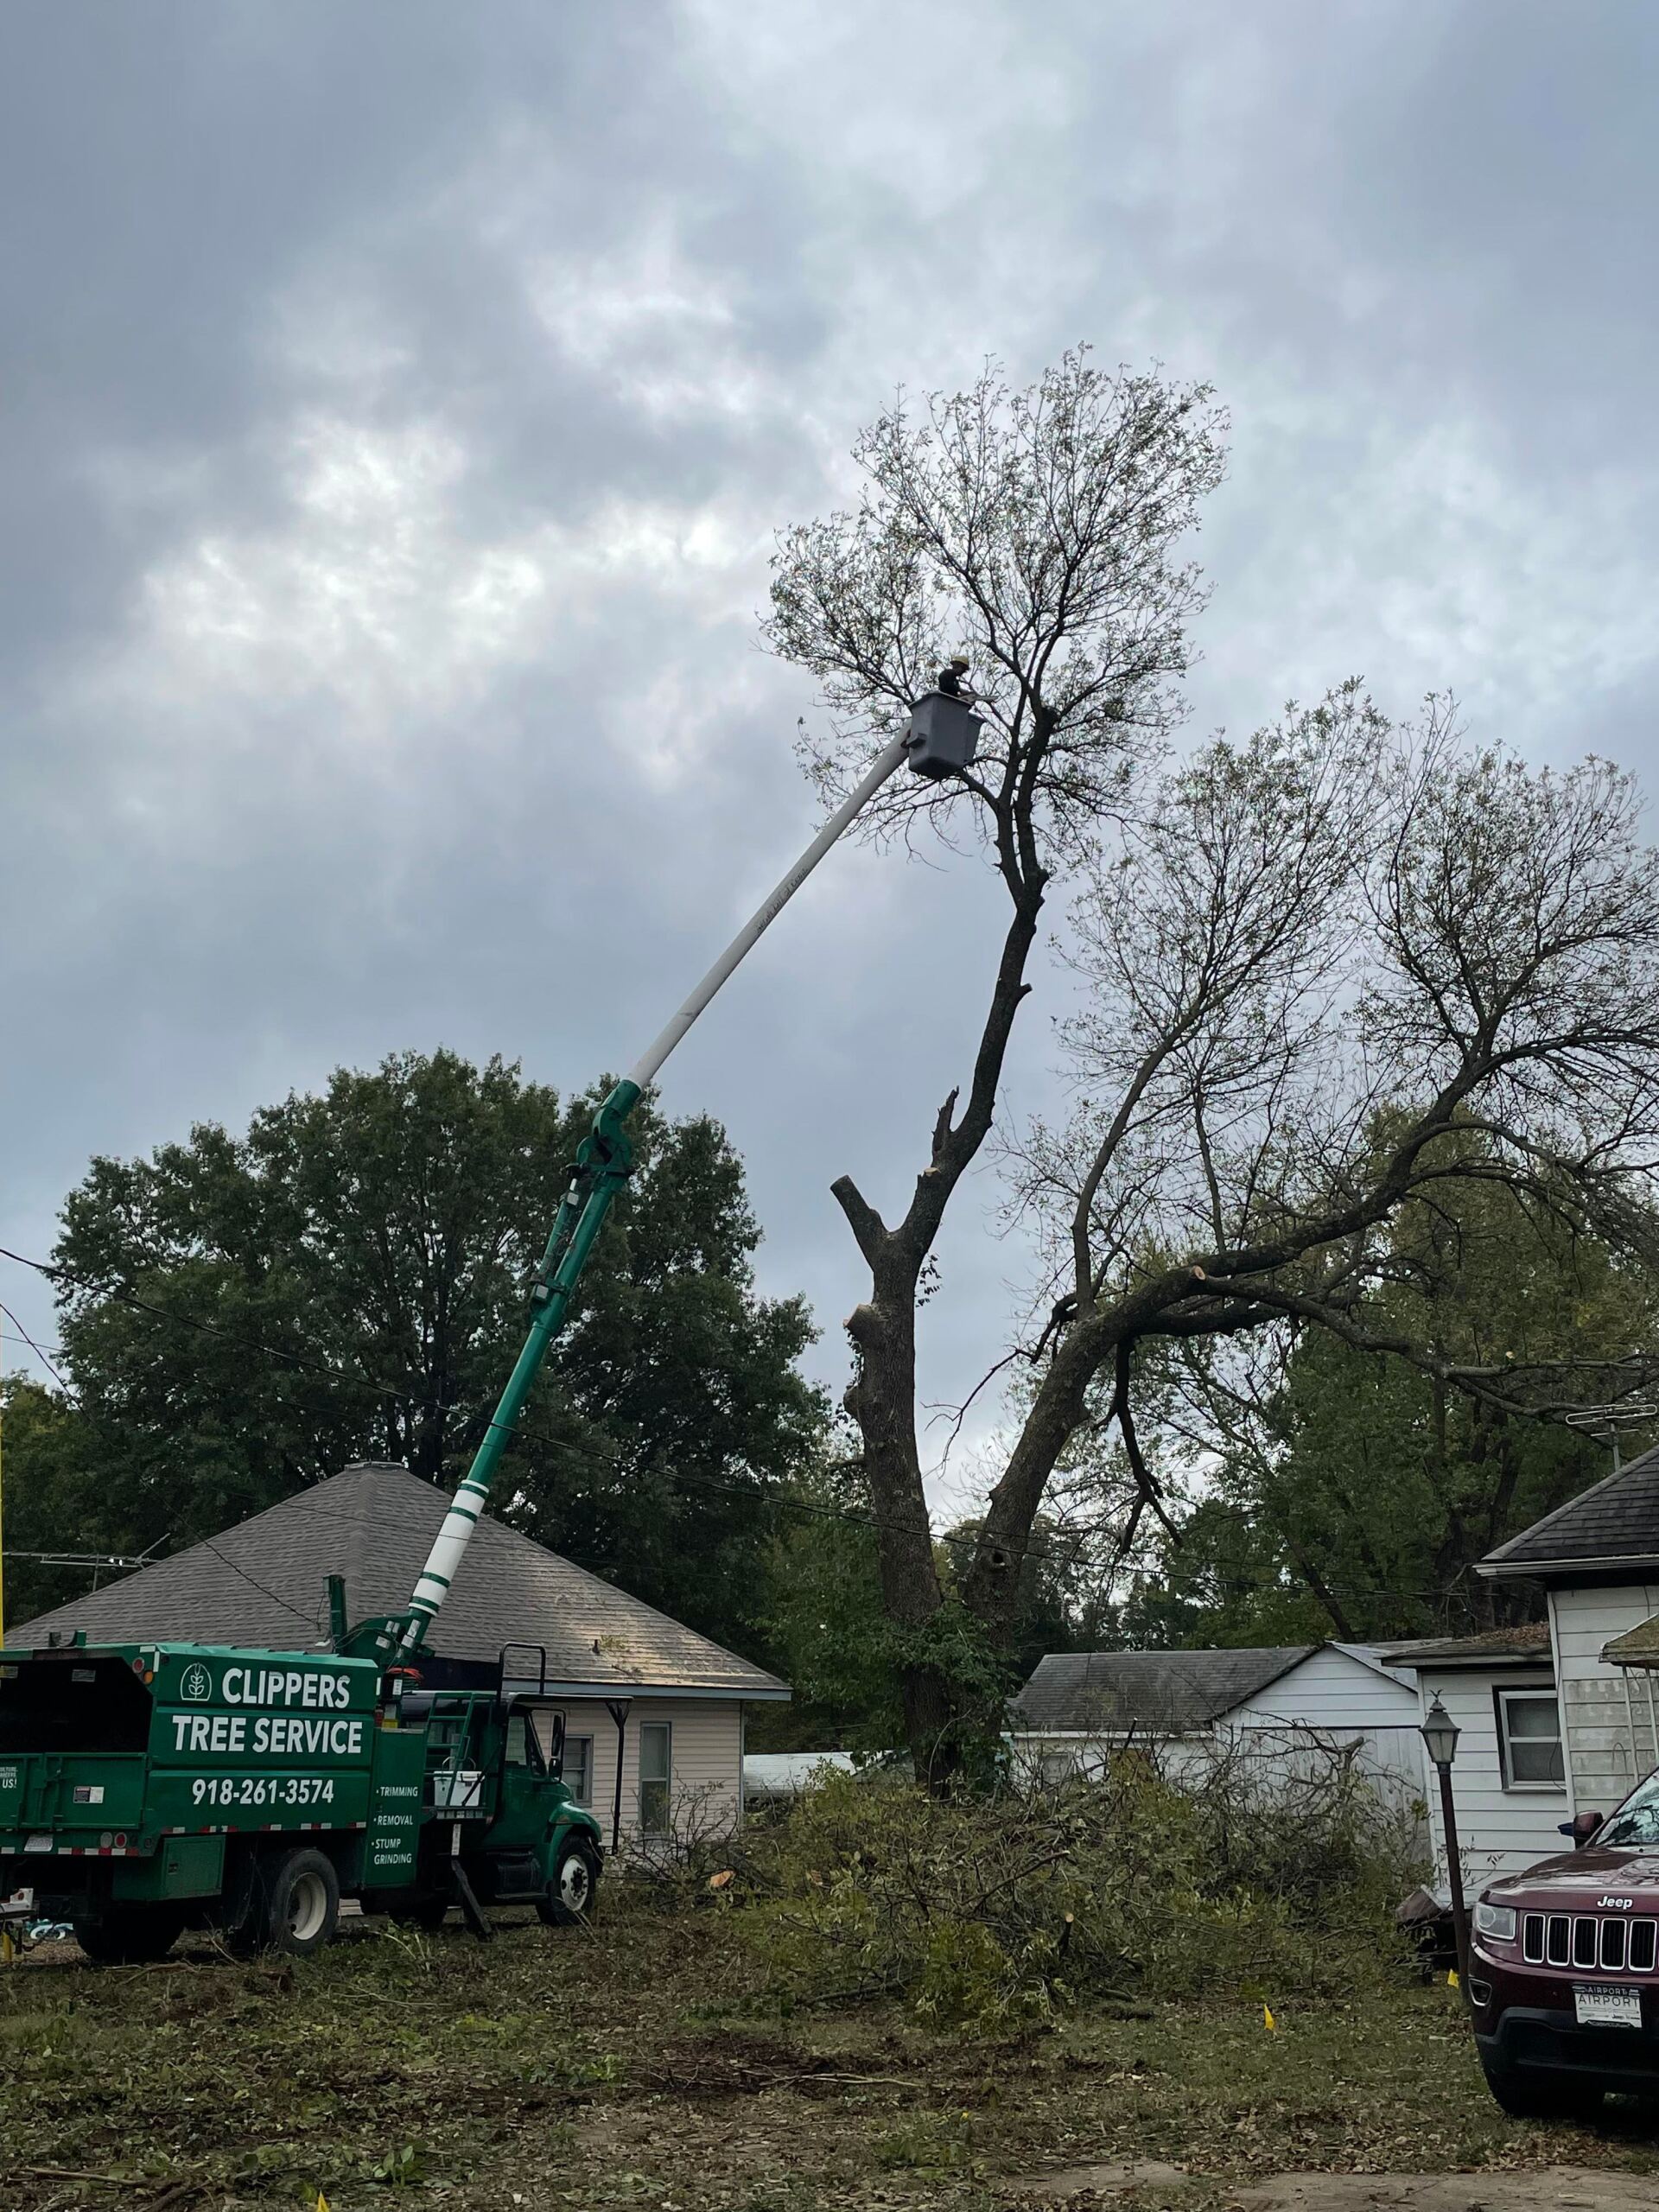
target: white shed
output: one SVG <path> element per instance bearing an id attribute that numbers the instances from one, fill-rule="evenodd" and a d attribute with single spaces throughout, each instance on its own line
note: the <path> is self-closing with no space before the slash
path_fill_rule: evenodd
<path id="1" fill-rule="evenodd" d="M 1155 1749 L 1166 1770 L 1177 1778 L 1201 1775 L 1224 1757 L 1244 1757 L 1269 1787 L 1276 1777 L 1336 1759 L 1357 1765 L 1398 1806 L 1417 1803 L 1422 1793 L 1418 1701 L 1411 1679 L 1363 1644 L 1327 1643 L 1254 1649 L 1056 1654 L 1045 1656 L 1011 1707 L 1010 1743 L 1017 1768 L 1033 1779 L 1052 1783 L 1071 1773 L 1098 1771 L 1113 1751 L 1134 1741 Z"/>

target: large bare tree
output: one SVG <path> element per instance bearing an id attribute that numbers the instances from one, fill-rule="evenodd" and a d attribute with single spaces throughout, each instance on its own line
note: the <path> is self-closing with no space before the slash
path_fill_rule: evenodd
<path id="1" fill-rule="evenodd" d="M 915 1413 L 915 1317 L 925 1272 L 952 1195 L 988 1142 L 1046 899 L 1064 894 L 1084 1000 L 1065 1039 L 1078 1095 L 1064 1128 L 999 1132 L 1051 1269 L 1020 1417 L 998 1461 L 959 1602 L 993 1646 L 1008 1637 L 1033 1528 L 1054 1473 L 1082 1431 L 1115 1422 L 1141 1504 L 1160 1505 L 1134 1427 L 1137 1364 L 1156 1347 L 1314 1325 L 1358 1338 L 1357 1310 L 1394 1211 L 1441 1178 L 1497 1174 L 1580 1208 L 1605 1231 L 1644 1237 L 1649 1146 L 1659 1130 L 1659 868 L 1636 842 L 1634 791 L 1601 763 L 1556 778 L 1462 747 L 1442 703 L 1396 733 L 1351 683 L 1249 740 L 1170 756 L 1200 582 L 1180 550 L 1222 468 L 1222 422 L 1208 392 L 1146 375 L 1101 373 L 1078 352 L 1019 393 L 989 372 L 966 394 L 888 411 L 858 442 L 868 488 L 858 509 L 787 533 L 776 559 L 770 642 L 819 679 L 831 728 L 808 765 L 831 791 L 847 784 L 960 640 L 972 658 L 988 730 L 973 772 L 926 791 L 892 789 L 874 831 L 983 840 L 1010 902 L 966 1082 L 939 1106 L 902 1211 L 892 1220 L 847 1178 L 833 1188 L 870 1272 L 870 1289 L 849 1321 L 856 1368 L 848 1395 L 877 1522 L 885 1610 L 899 1634 L 912 1749 L 937 1782 L 956 1769 L 963 1705 L 940 1630 L 950 1605 L 929 1541 Z M 1455 1387 L 1501 1392 L 1504 1378 L 1446 1370 Z M 1390 1347 L 1436 1369 L 1433 1345 Z"/>

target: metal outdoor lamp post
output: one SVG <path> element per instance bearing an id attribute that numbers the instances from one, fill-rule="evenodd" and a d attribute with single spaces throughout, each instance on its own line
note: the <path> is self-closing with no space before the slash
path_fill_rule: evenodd
<path id="1" fill-rule="evenodd" d="M 1451 1776 L 1460 1732 L 1437 1694 L 1420 1729 L 1429 1755 L 1437 1770 L 1460 1986 L 1466 1986 L 1469 1953 L 1469 1924 L 1465 1897 Z"/>

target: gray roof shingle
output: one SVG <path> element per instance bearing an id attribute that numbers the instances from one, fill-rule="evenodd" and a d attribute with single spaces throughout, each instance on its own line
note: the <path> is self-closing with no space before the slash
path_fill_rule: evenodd
<path id="1" fill-rule="evenodd" d="M 205 1541 L 7 1631 L 13 1644 L 43 1641 L 48 1630 L 84 1630 L 90 1642 L 171 1640 L 289 1649 L 321 1647 L 327 1639 L 327 1577 L 343 1574 L 353 1620 L 404 1607 L 448 1503 L 448 1493 L 397 1465 L 356 1465 Z M 550 1682 L 591 1685 L 601 1691 L 655 1688 L 768 1699 L 789 1694 L 780 1680 L 486 1515 L 480 1518 L 446 1604 L 429 1635 L 429 1648 L 441 1658 L 493 1664 L 507 1639 L 546 1646 Z"/>
<path id="2" fill-rule="evenodd" d="M 1043 1658 L 1012 1706 L 1014 1726 L 1033 1732 L 1071 1732 L 1184 1733 L 1201 1729 L 1284 1674 L 1321 1647 L 1302 1646 L 1216 1650 L 1146 1650 L 1048 1655 Z"/>
<path id="3" fill-rule="evenodd" d="M 1542 1567 L 1562 1564 L 1591 1566 L 1659 1561 L 1659 1448 L 1655 1446 L 1544 1517 L 1479 1560 L 1477 1571 L 1490 1577 L 1526 1573 Z"/>

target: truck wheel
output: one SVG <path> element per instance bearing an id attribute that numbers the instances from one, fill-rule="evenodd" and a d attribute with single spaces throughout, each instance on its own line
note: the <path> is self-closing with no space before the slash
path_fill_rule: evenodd
<path id="1" fill-rule="evenodd" d="M 124 1965 L 159 1961 L 169 1952 L 184 1927 L 184 1913 L 165 1906 L 138 1906 L 112 1909 L 99 1918 L 74 1919 L 73 1925 L 75 1939 L 90 1961 L 101 1965 Z"/>
<path id="2" fill-rule="evenodd" d="M 599 1862 L 591 1845 L 582 1838 L 570 1838 L 561 1847 L 546 1895 L 537 1902 L 537 1912 L 546 1925 L 568 1926 L 581 1923 L 590 1916 L 599 1882 Z"/>
<path id="3" fill-rule="evenodd" d="M 1510 2117 L 1523 2120 L 1548 2121 L 1552 2120 L 1589 2119 L 1602 2107 L 1605 2092 L 1569 2075 L 1558 2075 L 1526 2074 L 1483 2059 L 1482 2065 L 1487 2085 L 1495 2101 Z"/>
<path id="4" fill-rule="evenodd" d="M 315 1848 L 302 1848 L 283 1854 L 260 1871 L 258 1908 L 255 1916 L 259 1947 L 294 1955 L 309 1955 L 330 1940 L 337 1929 L 340 1900 L 338 1878 L 329 1858 Z"/>

